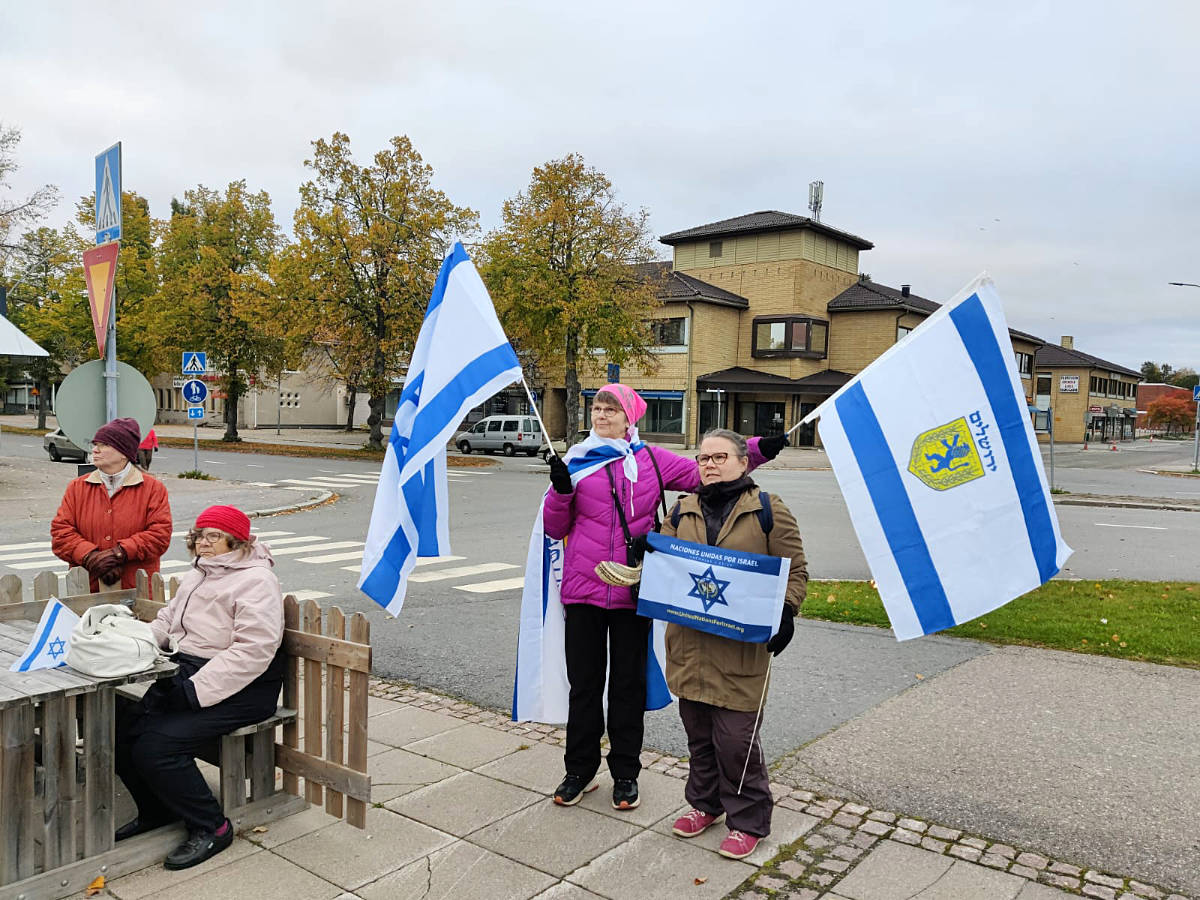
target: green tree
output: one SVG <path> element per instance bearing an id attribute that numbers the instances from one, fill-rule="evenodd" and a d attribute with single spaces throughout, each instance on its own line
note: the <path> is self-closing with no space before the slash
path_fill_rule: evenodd
<path id="1" fill-rule="evenodd" d="M 16 236 L 21 229 L 40 220 L 57 202 L 57 187 L 47 184 L 22 197 L 12 197 L 8 185 L 9 176 L 19 168 L 16 157 L 16 152 L 21 138 L 20 131 L 14 127 L 8 127 L 0 123 L 0 275 L 3 274 L 5 260 L 9 254 L 20 250 L 20 245 Z"/>
<path id="2" fill-rule="evenodd" d="M 1188 367 L 1184 367 L 1176 370 L 1172 373 L 1169 383 L 1176 386 L 1190 389 L 1200 384 L 1200 376 L 1195 369 Z"/>
<path id="3" fill-rule="evenodd" d="M 156 299 L 159 309 L 151 323 L 155 352 L 176 360 L 183 350 L 204 349 L 219 377 L 224 400 L 225 441 L 239 441 L 237 403 L 248 388 L 249 379 L 279 370 L 283 349 L 277 335 L 260 319 L 264 301 L 276 295 L 270 276 L 274 258 L 283 243 L 265 191 L 250 193 L 244 180 L 232 182 L 223 193 L 201 186 L 186 192 L 183 204 L 172 203 L 173 213 L 163 232 L 159 265 L 161 286 Z"/>
<path id="4" fill-rule="evenodd" d="M 580 371 L 599 367 L 598 350 L 609 363 L 633 363 L 646 371 L 654 367 L 648 321 L 657 305 L 657 285 L 636 268 L 652 260 L 655 254 L 644 208 L 632 213 L 619 203 L 612 182 L 575 153 L 535 168 L 527 189 L 504 203 L 502 225 L 487 235 L 482 248 L 483 272 L 507 334 L 522 355 L 542 370 L 563 368 L 566 393 L 567 442 L 573 442 L 579 411 Z"/>
<path id="5" fill-rule="evenodd" d="M 1168 363 L 1157 364 L 1152 361 L 1147 361 L 1142 364 L 1140 371 L 1146 383 L 1168 383 L 1174 371 L 1173 367 Z"/>
<path id="6" fill-rule="evenodd" d="M 336 132 L 330 139 L 313 141 L 313 157 L 304 162 L 314 177 L 300 187 L 301 202 L 295 214 L 296 255 L 292 262 L 295 297 L 308 301 L 316 321 L 323 323 L 322 339 L 336 356 L 335 371 L 361 376 L 354 384 L 369 392 L 368 448 L 383 448 L 382 424 L 387 395 L 407 366 L 443 256 L 452 239 L 475 233 L 478 217 L 472 210 L 455 206 L 443 192 L 432 186 L 433 169 L 423 161 L 406 136 L 397 136 L 365 166 L 353 161 L 349 136 Z"/>

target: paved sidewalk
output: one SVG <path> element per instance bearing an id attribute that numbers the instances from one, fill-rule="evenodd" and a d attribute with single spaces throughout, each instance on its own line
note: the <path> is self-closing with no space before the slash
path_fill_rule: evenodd
<path id="1" fill-rule="evenodd" d="M 155 866 L 110 882 L 103 894 L 122 900 L 251 896 L 264 900 L 412 898 L 458 900 L 640 900 L 731 897 L 788 900 L 1061 900 L 1073 896 L 1188 900 L 1182 895 L 927 822 L 778 784 L 773 833 L 746 862 L 726 860 L 715 853 L 725 827 L 686 841 L 671 835 L 671 822 L 681 811 L 686 762 L 647 751 L 641 783 L 642 805 L 631 813 L 611 810 L 608 779 L 576 808 L 558 808 L 548 799 L 561 774 L 563 731 L 547 726 L 512 723 L 503 715 L 417 689 L 376 679 L 372 683 L 369 762 L 375 800 L 365 832 L 336 821 L 315 808 L 275 823 L 265 830 L 240 834 L 232 848 L 195 869 L 174 873 Z"/>

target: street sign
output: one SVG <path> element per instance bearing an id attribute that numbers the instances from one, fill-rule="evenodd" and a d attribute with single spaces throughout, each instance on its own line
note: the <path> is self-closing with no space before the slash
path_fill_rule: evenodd
<path id="1" fill-rule="evenodd" d="M 95 241 L 97 245 L 121 239 L 121 143 L 119 142 L 95 157 L 95 220 L 96 224 Z"/>
<path id="2" fill-rule="evenodd" d="M 185 401 L 190 404 L 202 404 L 207 397 L 208 393 L 207 386 L 201 381 L 193 379 L 186 382 L 182 388 L 182 395 Z"/>
<path id="3" fill-rule="evenodd" d="M 1200 385 L 1193 386 L 1193 402 L 1200 402 Z"/>
<path id="4" fill-rule="evenodd" d="M 181 369 L 183 374 L 190 375 L 207 374 L 207 367 L 206 352 L 192 351 L 182 353 L 182 358 Z"/>
<path id="5" fill-rule="evenodd" d="M 115 274 L 120 242 L 112 241 L 83 252 L 83 265 L 89 302 L 97 344 L 102 358 L 105 354 L 105 347 L 115 280 Z"/>
<path id="6" fill-rule="evenodd" d="M 619 383 L 620 379 L 620 366 L 617 364 L 609 363 L 607 366 L 607 379 L 609 383 Z"/>
<path id="7" fill-rule="evenodd" d="M 194 420 L 203 419 L 204 415 L 204 411 L 203 407 L 195 406 L 190 406 L 187 410 L 187 418 L 190 420 Z"/>
<path id="8" fill-rule="evenodd" d="M 63 381 L 54 398 L 54 408 L 59 427 L 77 446 L 85 447 L 97 430 L 108 421 L 106 406 L 105 360 L 93 360 L 72 370 Z M 153 389 L 141 372 L 124 362 L 117 362 L 117 407 L 119 416 L 135 418 L 143 435 L 154 425 L 157 405 Z"/>

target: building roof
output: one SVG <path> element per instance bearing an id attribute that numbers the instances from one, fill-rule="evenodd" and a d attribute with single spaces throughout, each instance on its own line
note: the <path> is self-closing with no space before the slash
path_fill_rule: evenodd
<path id="1" fill-rule="evenodd" d="M 699 376 L 697 380 L 697 387 L 701 390 L 708 388 L 738 391 L 758 391 L 788 393 L 803 393 L 829 396 L 854 376 L 835 370 L 825 370 L 803 378 L 795 379 L 740 367 L 734 367 Z"/>
<path id="2" fill-rule="evenodd" d="M 1068 349 L 1055 344 L 1045 344 L 1035 352 L 1034 359 L 1035 366 L 1054 367 L 1075 367 L 1100 368 L 1108 371 L 1140 378 L 1142 377 L 1140 372 L 1074 349 Z"/>
<path id="3" fill-rule="evenodd" d="M 759 232 L 772 232 L 804 228 L 828 235 L 851 244 L 861 250 L 873 249 L 873 243 L 863 238 L 825 225 L 810 218 L 774 210 L 756 212 L 663 235 L 659 239 L 663 244 L 674 245 L 686 241 Z"/>
<path id="4" fill-rule="evenodd" d="M 741 296 L 680 272 L 671 272 L 657 299 L 664 301 L 682 301 L 703 302 L 745 309 L 749 307 L 749 301 Z"/>
<path id="5" fill-rule="evenodd" d="M 924 315 L 931 314 L 940 308 L 941 304 L 912 293 L 905 295 L 902 290 L 872 281 L 860 280 L 832 299 L 827 305 L 827 311 L 903 310 Z M 1009 335 L 1035 344 L 1046 345 L 1044 340 L 1031 334 L 1010 328 Z"/>

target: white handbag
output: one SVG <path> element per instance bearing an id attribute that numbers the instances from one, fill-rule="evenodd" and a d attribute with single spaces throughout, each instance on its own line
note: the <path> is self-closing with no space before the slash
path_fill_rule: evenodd
<path id="1" fill-rule="evenodd" d="M 158 645 L 150 625 L 135 618 L 129 608 L 120 604 L 99 604 L 86 610 L 70 635 L 66 662 L 71 668 L 93 677 L 116 677 L 144 671 L 154 666 L 160 658 L 172 655 L 178 647 L 165 652 Z"/>

